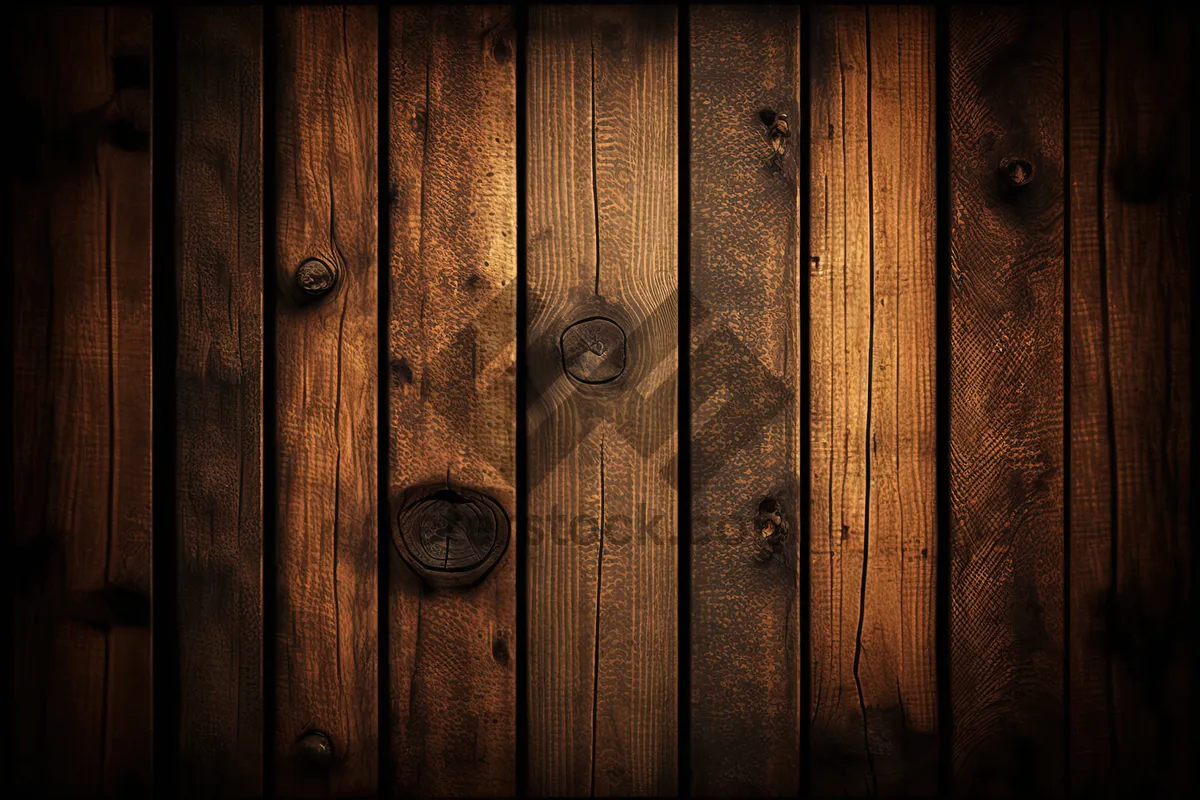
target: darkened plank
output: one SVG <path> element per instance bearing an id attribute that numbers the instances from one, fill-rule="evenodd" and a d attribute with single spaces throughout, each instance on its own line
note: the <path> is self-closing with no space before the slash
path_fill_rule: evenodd
<path id="1" fill-rule="evenodd" d="M 529 789 L 536 795 L 668 795 L 676 792 L 677 649 L 676 438 L 677 394 L 677 20 L 675 7 L 542 7 L 531 11 L 528 60 L 528 279 L 529 451 Z"/>
<path id="2" fill-rule="evenodd" d="M 955 789 L 969 796 L 1021 793 L 1060 795 L 1065 791 L 1063 676 L 1063 88 L 1061 11 L 978 7 L 952 9 L 950 18 L 951 224 L 951 475 L 951 685 L 954 720 L 953 764 Z"/>
<path id="3" fill-rule="evenodd" d="M 276 152 L 277 196 L 277 333 L 278 557 L 276 760 L 281 794 L 327 791 L 339 795 L 373 794 L 377 784 L 378 727 L 377 722 L 377 295 L 378 33 L 375 7 L 308 7 L 278 9 L 278 64 Z"/>
<path id="4" fill-rule="evenodd" d="M 389 725 L 397 792 L 406 796 L 513 796 L 516 791 L 515 497 L 516 175 L 515 39 L 509 7 L 410 6 L 391 11 L 389 110 L 391 214 L 389 355 L 391 529 L 390 660 Z M 495 562 L 490 571 L 461 586 L 444 585 L 456 576 L 440 570 L 451 546 L 474 548 L 469 564 Z M 402 525 L 401 517 L 432 490 L 446 493 L 422 526 Z M 487 514 L 459 539 L 437 527 L 464 507 Z M 463 494 L 463 489 L 482 493 L 497 503 L 498 515 Z M 396 548 L 404 548 L 421 573 L 414 572 Z"/>
<path id="5" fill-rule="evenodd" d="M 937 791 L 937 693 L 934 643 L 936 531 L 935 353 L 936 243 L 934 17 L 932 8 L 830 7 L 814 10 L 812 21 L 812 188 L 810 285 L 811 465 L 812 786 L 819 796 L 875 794 L 913 796 Z"/>
<path id="6" fill-rule="evenodd" d="M 152 777 L 151 530 L 151 14 L 143 9 L 29 9 L 10 16 L 21 144 L 12 162 L 14 313 L 14 634 L 15 785 L 39 793 L 149 795 Z"/>
<path id="7" fill-rule="evenodd" d="M 1190 246 L 1187 229 L 1190 201 L 1189 29 L 1186 15 L 1164 9 L 1141 13 L 1078 11 L 1072 13 L 1071 42 L 1072 201 L 1071 320 L 1072 349 L 1071 420 L 1072 765 L 1073 791 L 1117 795 L 1183 796 L 1192 783 L 1191 665 L 1188 612 L 1191 594 L 1190 489 Z"/>
<path id="8" fill-rule="evenodd" d="M 178 332 L 176 421 L 179 560 L 180 721 L 178 791 L 189 796 L 252 796 L 262 793 L 263 708 L 262 687 L 262 335 L 262 13 L 259 7 L 241 8 L 181 8 L 178 15 L 176 196 Z"/>
<path id="9" fill-rule="evenodd" d="M 800 527 L 800 264 L 799 215 L 801 115 L 800 11 L 793 7 L 697 6 L 691 10 L 691 312 L 692 564 L 692 784 L 697 795 L 794 795 L 800 788 L 800 636 L 798 550 Z"/>

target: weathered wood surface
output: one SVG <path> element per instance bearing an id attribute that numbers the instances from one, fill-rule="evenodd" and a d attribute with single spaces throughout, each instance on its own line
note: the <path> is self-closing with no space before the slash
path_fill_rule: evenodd
<path id="1" fill-rule="evenodd" d="M 800 12 L 796 7 L 696 6 L 690 10 L 691 123 L 691 418 L 692 500 L 691 756 L 693 792 L 704 795 L 793 795 L 800 789 L 800 636 L 798 546 L 801 519 L 800 498 L 800 231 L 799 218 L 801 113 Z"/>
<path id="2" fill-rule="evenodd" d="M 262 666 L 263 609 L 262 446 L 262 285 L 262 11 L 258 8 L 185 8 L 177 16 L 176 195 L 174 201 L 178 335 L 176 371 L 177 520 L 179 541 L 178 600 L 180 687 L 179 771 L 174 789 L 187 796 L 251 796 L 262 793 L 263 717 Z"/>
<path id="3" fill-rule="evenodd" d="M 275 757 L 279 792 L 290 795 L 314 792 L 348 795 L 374 794 L 378 780 L 377 581 L 377 395 L 378 13 L 374 7 L 309 7 L 277 9 L 277 123 L 275 132 L 277 264 L 272 265 L 272 291 L 276 292 L 276 435 L 278 456 L 277 568 Z M 311 732 L 323 732 L 331 742 L 332 754 L 305 738 Z"/>
<path id="4" fill-rule="evenodd" d="M 930 795 L 936 791 L 938 758 L 935 629 L 936 496 L 935 319 L 936 279 L 936 170 L 934 12 L 929 8 L 827 7 L 812 14 L 811 257 L 809 267 L 811 424 L 811 528 L 812 788 L 819 795 Z"/>
<path id="5" fill-rule="evenodd" d="M 390 304 L 388 309 L 390 530 L 397 546 L 390 548 L 389 645 L 390 668 L 389 725 L 396 792 L 408 796 L 513 796 L 516 791 L 516 511 L 515 507 L 516 279 L 515 35 L 509 7 L 410 7 L 392 9 L 389 63 Z M 461 521 L 457 509 L 469 509 L 467 539 L 459 543 L 432 528 Z M 397 548 L 412 546 L 431 568 L 423 578 L 402 559 Z M 454 572 L 442 569 L 461 543 L 468 560 L 483 559 L 482 574 L 459 562 Z M 440 586 L 463 576 L 466 586 Z"/>
<path id="6" fill-rule="evenodd" d="M 950 636 L 954 786 L 966 796 L 1023 793 L 1059 795 L 1065 792 L 1064 701 L 1063 343 L 1064 267 L 1063 16 L 1061 11 L 972 7 L 950 10 L 951 377 L 950 442 L 951 607 Z"/>
<path id="7" fill-rule="evenodd" d="M 676 483 L 678 229 L 677 21 L 675 7 L 539 7 L 531 9 L 527 58 L 528 189 L 527 272 L 528 330 L 528 609 L 529 790 L 534 795 L 670 795 L 677 786 L 677 498 Z"/>
<path id="8" fill-rule="evenodd" d="M 27 793 L 148 796 L 152 782 L 151 517 L 151 16 L 147 10 L 41 8 L 10 14 L 18 144 L 11 161 L 13 324 L 13 577 L 15 662 L 13 679 L 14 785 Z"/>
<path id="9" fill-rule="evenodd" d="M 1070 695 L 1072 791 L 1093 795 L 1182 795 L 1194 780 L 1190 758 L 1196 741 L 1189 718 L 1191 657 L 1187 616 L 1191 601 L 1190 480 L 1190 244 L 1187 230 L 1190 198 L 1189 30 L 1184 14 L 1160 10 L 1141 12 L 1073 10 L 1070 23 L 1071 241 L 1070 277 L 1071 415 L 1071 678 Z"/>

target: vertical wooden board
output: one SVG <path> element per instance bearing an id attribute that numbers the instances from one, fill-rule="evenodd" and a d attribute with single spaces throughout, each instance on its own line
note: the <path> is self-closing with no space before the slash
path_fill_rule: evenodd
<path id="1" fill-rule="evenodd" d="M 1074 791 L 1181 796 L 1194 781 L 1191 768 L 1195 739 L 1190 721 L 1191 665 L 1188 610 L 1191 596 L 1190 487 L 1190 246 L 1187 230 L 1190 202 L 1189 30 L 1187 17 L 1166 9 L 1138 14 L 1113 9 L 1106 13 L 1073 12 L 1072 65 L 1083 62 L 1078 81 L 1072 71 L 1072 123 L 1080 122 L 1079 160 L 1073 141 L 1071 172 L 1080 196 L 1073 195 L 1071 218 L 1073 236 L 1071 278 L 1072 387 L 1072 748 Z"/>
<path id="2" fill-rule="evenodd" d="M 677 390 L 677 20 L 675 7 L 542 7 L 531 10 L 528 57 L 528 332 L 529 604 L 529 790 L 536 795 L 667 795 L 676 792 L 677 648 L 676 440 Z"/>
<path id="3" fill-rule="evenodd" d="M 691 12 L 691 291 L 692 585 L 691 660 L 692 698 L 692 786 L 702 795 L 794 795 L 800 789 L 800 626 L 797 540 L 800 532 L 800 314 L 799 151 L 801 115 L 800 12 L 796 7 L 696 6 Z"/>
<path id="4" fill-rule="evenodd" d="M 812 786 L 821 796 L 850 794 L 929 795 L 937 789 L 936 653 L 934 644 L 936 532 L 935 350 L 936 244 L 934 17 L 932 9 L 831 7 L 813 13 L 811 258 L 809 267 L 812 476 L 811 530 Z"/>
<path id="5" fill-rule="evenodd" d="M 951 407 L 950 411 L 951 607 L 951 686 L 954 721 L 953 763 L 955 790 L 971 795 L 1064 792 L 1063 621 L 1063 88 L 1061 11 L 958 7 L 950 11 L 951 231 Z"/>
<path id="6" fill-rule="evenodd" d="M 316 791 L 351 796 L 375 792 L 377 781 L 377 428 L 377 229 L 378 40 L 376 8 L 348 7 L 279 8 L 276 152 L 277 198 L 277 304 L 276 331 L 278 486 L 276 756 L 280 792 L 292 795 Z M 312 732 L 324 733 L 333 747 L 331 760 Z M 319 769 L 306 769 L 306 758 L 321 764 Z M 322 294 L 332 270 L 333 287 Z"/>
<path id="7" fill-rule="evenodd" d="M 390 552 L 390 743 L 397 793 L 407 796 L 513 796 L 516 791 L 515 501 L 516 281 L 515 35 L 508 6 L 394 8 L 391 13 L 389 112 L 391 213 L 389 356 L 391 528 L 395 545 Z M 445 568 L 453 547 L 472 548 L 470 563 L 493 567 L 462 585 L 453 585 L 461 575 Z M 463 507 L 482 514 L 460 540 L 446 535 Z M 463 489 L 483 494 L 497 504 L 489 512 L 485 502 L 459 493 Z"/>
<path id="8" fill-rule="evenodd" d="M 177 18 L 177 160 L 175 166 L 176 188 L 178 348 L 176 368 L 177 514 L 179 545 L 178 608 L 181 683 L 178 792 L 191 796 L 250 796 L 262 793 L 263 707 L 262 676 L 263 595 L 262 590 L 262 95 L 262 12 L 260 8 L 181 8 Z"/>
<path id="9" fill-rule="evenodd" d="M 15 786 L 40 793 L 149 795 L 152 781 L 151 522 L 151 16 L 148 11 L 117 8 L 55 9 L 28 9 L 12 16 L 11 38 L 22 142 L 13 166 L 14 398 L 14 626 L 16 659 L 14 664 Z"/>

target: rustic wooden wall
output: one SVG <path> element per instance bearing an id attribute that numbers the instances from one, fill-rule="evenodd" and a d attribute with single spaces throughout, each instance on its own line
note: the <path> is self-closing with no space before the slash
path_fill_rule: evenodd
<path id="1" fill-rule="evenodd" d="M 1193 784 L 1190 515 L 1190 25 L 1181 12 L 1118 9 L 712 6 L 428 6 L 26 9 L 9 15 L 18 154 L 12 163 L 14 620 L 12 782 L 23 794 L 239 796 L 736 795 L 1177 795 Z"/>

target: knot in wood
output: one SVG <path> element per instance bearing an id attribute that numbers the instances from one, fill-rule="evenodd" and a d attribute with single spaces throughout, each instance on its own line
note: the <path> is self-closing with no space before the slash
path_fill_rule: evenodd
<path id="1" fill-rule="evenodd" d="M 1033 166 L 1029 161 L 1021 158 L 1010 157 L 1003 159 L 1000 163 L 1000 171 L 1004 181 L 1010 188 L 1016 188 L 1024 186 L 1030 183 L 1033 177 Z"/>
<path id="2" fill-rule="evenodd" d="M 480 581 L 499 560 L 506 549 L 509 537 L 509 522 L 506 514 L 497 501 L 477 491 L 443 487 L 423 487 L 409 491 L 397 516 L 398 532 L 395 543 L 402 557 L 426 585 L 434 587 L 466 586 Z"/>
<path id="3" fill-rule="evenodd" d="M 305 295 L 312 298 L 322 297 L 331 291 L 337 281 L 337 274 L 333 267 L 322 260 L 317 258 L 310 258 L 301 263 L 296 274 L 296 284 L 300 291 Z"/>
<path id="4" fill-rule="evenodd" d="M 760 503 L 755 518 L 755 525 L 759 535 L 758 545 L 759 549 L 756 558 L 760 561 L 770 560 L 774 553 L 781 551 L 788 534 L 789 526 L 784 514 L 782 503 L 774 498 L 766 497 Z"/>
<path id="5" fill-rule="evenodd" d="M 329 736 L 322 731 L 307 731 L 297 742 L 297 748 L 299 756 L 302 762 L 309 767 L 317 769 L 327 769 L 334 759 L 334 751 L 333 744 Z"/>
<path id="6" fill-rule="evenodd" d="M 624 331 L 616 322 L 604 317 L 592 317 L 572 324 L 562 333 L 561 344 L 564 371 L 575 380 L 588 384 L 603 384 L 614 380 L 624 372 L 626 361 L 626 339 Z"/>
<path id="7" fill-rule="evenodd" d="M 776 117 L 769 130 L 769 140 L 772 147 L 776 154 L 781 155 L 784 153 L 787 140 L 790 135 L 790 129 L 787 114 L 781 113 Z"/>

